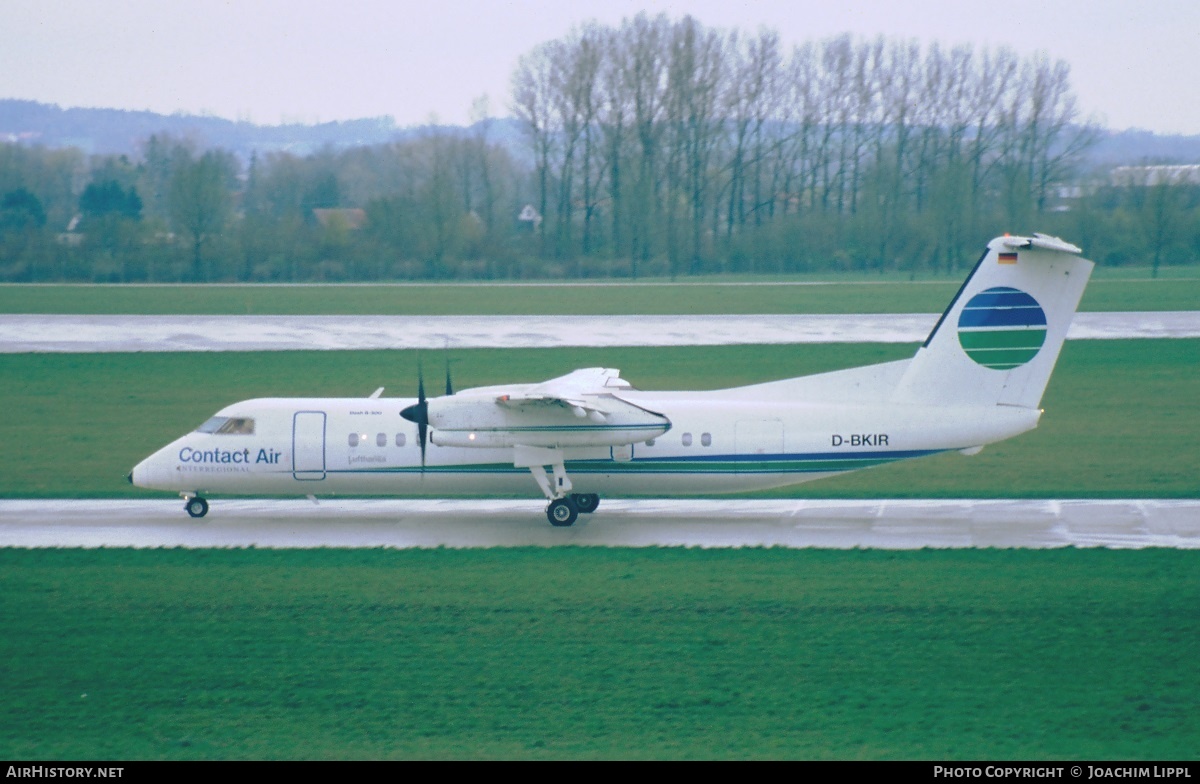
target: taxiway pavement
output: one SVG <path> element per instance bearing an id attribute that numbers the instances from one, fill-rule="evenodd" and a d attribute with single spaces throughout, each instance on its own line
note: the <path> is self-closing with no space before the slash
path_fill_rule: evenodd
<path id="1" fill-rule="evenodd" d="M 264 548 L 361 547 L 626 546 L 879 548 L 886 549 L 953 548 L 1154 547 L 1200 549 L 1200 500 L 605 500 L 594 515 L 582 515 L 572 528 L 552 528 L 538 500 L 428 500 L 424 499 L 284 500 L 215 499 L 207 518 L 190 519 L 177 499 L 147 500 L 0 500 L 0 547 L 107 547 Z"/>
<path id="2" fill-rule="evenodd" d="M 880 342 L 915 343 L 924 340 L 938 319 L 937 314 L 588 316 L 185 316 L 0 314 L 0 353 L 228 351 L 467 348 L 665 346 Z M 1200 338 L 1200 311 L 1078 313 L 1068 332 L 1068 339 Z"/>

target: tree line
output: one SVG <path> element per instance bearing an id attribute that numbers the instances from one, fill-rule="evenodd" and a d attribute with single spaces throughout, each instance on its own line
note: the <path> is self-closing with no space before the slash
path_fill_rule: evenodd
<path id="1" fill-rule="evenodd" d="M 1087 169 L 1085 154 L 1099 130 L 1080 118 L 1066 63 L 1011 51 L 842 36 L 785 49 L 777 33 L 712 30 L 693 19 L 640 15 L 613 27 L 590 23 L 523 55 L 512 76 L 511 109 L 522 132 L 521 145 L 503 144 L 485 98 L 477 100 L 469 129 L 436 129 L 394 142 L 300 155 L 277 151 L 243 160 L 228 151 L 160 133 L 145 139 L 137 156 L 85 156 L 81 151 L 0 143 L 0 281 L 303 281 L 673 276 L 718 273 L 784 273 L 841 269 L 951 272 L 973 262 L 983 241 L 1003 231 L 1060 233 L 1105 263 L 1189 263 L 1200 259 L 1200 180 L 1176 169 L 1120 178 Z"/>

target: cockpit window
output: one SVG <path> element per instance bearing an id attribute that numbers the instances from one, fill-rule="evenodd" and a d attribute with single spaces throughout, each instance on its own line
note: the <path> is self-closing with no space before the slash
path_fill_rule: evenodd
<path id="1" fill-rule="evenodd" d="M 229 418 L 216 432 L 216 434 L 254 434 L 254 419 L 250 418 Z"/>
<path id="2" fill-rule="evenodd" d="M 254 418 L 243 418 L 214 416 L 197 428 L 197 432 L 215 434 L 254 434 Z"/>
<path id="3" fill-rule="evenodd" d="M 205 433 L 215 433 L 221 426 L 225 424 L 228 419 L 227 417 L 213 416 L 197 428 L 196 432 Z"/>

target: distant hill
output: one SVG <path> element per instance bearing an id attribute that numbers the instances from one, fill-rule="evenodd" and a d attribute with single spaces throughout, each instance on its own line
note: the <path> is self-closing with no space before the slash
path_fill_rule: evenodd
<path id="1" fill-rule="evenodd" d="M 1187 164 L 1200 163 L 1200 135 L 1187 136 L 1181 135 L 1160 135 L 1144 130 L 1128 130 L 1119 132 L 1105 131 L 1098 144 L 1089 153 L 1089 160 L 1098 165 L 1109 166 L 1114 165 L 1152 163 L 1171 164 Z"/>
<path id="2" fill-rule="evenodd" d="M 253 152 L 287 151 L 303 157 L 327 146 L 336 148 L 387 143 L 429 132 L 430 127 L 399 128 L 390 116 L 314 124 L 259 125 L 206 116 L 88 108 L 63 109 L 58 106 L 25 100 L 0 99 L 0 140 L 51 147 L 76 147 L 87 153 L 138 155 L 141 143 L 152 134 L 165 133 L 194 140 L 201 146 L 227 149 L 246 161 Z M 1088 161 L 1098 168 L 1141 163 L 1200 163 L 1200 136 L 1162 135 L 1140 130 L 1103 131 L 1098 144 L 1089 152 Z M 509 118 L 492 119 L 488 139 L 507 149 L 519 160 L 528 160 L 529 154 L 517 120 Z M 438 130 L 467 134 L 473 129 L 441 125 Z"/>
<path id="3" fill-rule="evenodd" d="M 245 160 L 254 152 L 286 151 L 299 155 L 307 155 L 327 146 L 337 148 L 387 143 L 425 132 L 425 128 L 398 128 L 391 116 L 310 125 L 294 124 L 270 126 L 234 121 L 216 117 L 178 114 L 164 115 L 146 111 L 84 108 L 63 109 L 55 105 L 23 100 L 2 99 L 0 103 L 0 140 L 52 147 L 76 147 L 89 154 L 138 154 L 142 142 L 153 134 L 162 133 L 195 140 L 202 147 L 217 147 L 231 151 Z"/>

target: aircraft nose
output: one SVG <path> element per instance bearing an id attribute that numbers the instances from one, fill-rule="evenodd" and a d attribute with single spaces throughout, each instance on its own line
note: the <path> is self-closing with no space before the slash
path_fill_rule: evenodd
<path id="1" fill-rule="evenodd" d="M 136 464 L 126 477 L 130 484 L 139 487 L 149 487 L 150 471 L 150 463 L 153 458 L 148 458 Z"/>

